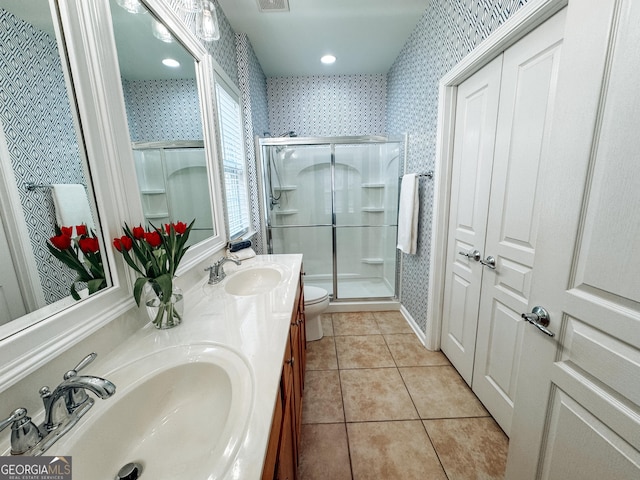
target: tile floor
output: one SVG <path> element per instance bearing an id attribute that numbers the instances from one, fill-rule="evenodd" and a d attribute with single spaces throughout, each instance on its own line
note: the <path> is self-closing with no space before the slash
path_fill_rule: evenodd
<path id="1" fill-rule="evenodd" d="M 326 313 L 322 318 L 324 334 L 322 339 L 308 344 L 303 411 L 299 472 L 299 480 L 375 480 L 435 480 L 502 479 L 505 467 L 508 439 L 441 352 L 430 352 L 424 348 L 399 312 Z"/>

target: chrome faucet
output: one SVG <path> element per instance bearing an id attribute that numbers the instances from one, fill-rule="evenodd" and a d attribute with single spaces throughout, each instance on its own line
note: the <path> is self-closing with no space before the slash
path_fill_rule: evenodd
<path id="1" fill-rule="evenodd" d="M 237 265 L 241 265 L 241 261 L 237 260 L 227 257 L 223 257 L 209 267 L 205 268 L 205 270 L 210 272 L 208 284 L 213 285 L 221 282 L 226 276 L 224 269 L 222 267 L 225 263 L 230 261 L 235 263 Z"/>
<path id="2" fill-rule="evenodd" d="M 79 419 L 93 406 L 94 400 L 88 396 L 87 389 L 103 400 L 110 397 L 117 391 L 115 385 L 106 379 L 93 376 L 77 376 L 78 371 L 86 366 L 96 358 L 98 354 L 92 353 L 86 357 L 73 369 L 65 373 L 63 382 L 52 391 L 46 386 L 41 388 L 39 392 L 44 404 L 45 418 L 41 425 L 36 427 L 27 415 L 27 410 L 23 408 L 16 409 L 6 420 L 0 422 L 0 431 L 12 424 L 11 445 L 11 455 L 41 455 L 76 424 Z"/>

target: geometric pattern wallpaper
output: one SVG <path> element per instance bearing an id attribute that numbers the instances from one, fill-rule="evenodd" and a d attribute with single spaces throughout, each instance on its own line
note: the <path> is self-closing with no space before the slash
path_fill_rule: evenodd
<path id="1" fill-rule="evenodd" d="M 391 134 L 408 133 L 407 172 L 423 172 L 434 169 L 439 79 L 484 40 L 491 32 L 525 4 L 527 0 L 469 0 L 465 1 L 431 0 L 429 6 L 404 46 L 387 75 L 387 126 Z M 417 255 L 403 254 L 402 303 L 422 330 L 426 331 L 427 320 L 426 316 L 427 304 L 428 278 L 433 200 L 433 181 L 421 178 L 419 191 L 420 211 Z"/>
<path id="2" fill-rule="evenodd" d="M 379 75 L 348 75 L 293 77 L 272 77 L 267 79 L 267 84 L 269 115 L 269 131 L 275 136 L 293 130 L 299 137 L 383 135 L 387 132 L 385 121 L 387 81 L 385 75 Z"/>
<path id="3" fill-rule="evenodd" d="M 54 234 L 55 214 L 50 189 L 37 189 L 31 193 L 26 190 L 25 185 L 30 182 L 46 184 L 63 183 L 86 184 L 73 117 L 67 94 L 64 76 L 55 38 L 36 28 L 4 10 L 0 8 L 0 122 L 5 135 L 22 207 L 46 302 L 51 303 L 69 295 L 69 286 L 75 277 L 61 262 L 52 257 L 46 247 L 46 241 Z"/>
<path id="4" fill-rule="evenodd" d="M 250 194 L 250 207 L 253 230 L 257 232 L 252 241 L 254 250 L 259 254 L 263 254 L 263 232 L 261 226 L 261 197 L 259 192 L 257 158 L 254 139 L 255 134 L 262 136 L 264 132 L 268 131 L 268 112 L 266 78 L 246 34 L 236 34 L 236 43 L 239 86 L 242 98 L 243 122 L 248 179 Z"/>
<path id="5" fill-rule="evenodd" d="M 142 80 L 130 81 L 122 79 L 130 135 L 133 142 L 144 141 L 160 141 L 203 140 L 203 135 L 196 79 Z"/>

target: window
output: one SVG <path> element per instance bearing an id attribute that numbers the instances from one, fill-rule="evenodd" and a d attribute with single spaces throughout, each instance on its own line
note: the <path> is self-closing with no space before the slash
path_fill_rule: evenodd
<path id="1" fill-rule="evenodd" d="M 218 118 L 220 133 L 221 152 L 223 160 L 226 206 L 229 225 L 229 237 L 232 239 L 240 237 L 248 232 L 250 224 L 248 201 L 248 193 L 245 161 L 243 143 L 241 110 L 238 101 L 238 95 L 231 93 L 221 82 L 216 82 L 216 93 L 218 109 Z"/>

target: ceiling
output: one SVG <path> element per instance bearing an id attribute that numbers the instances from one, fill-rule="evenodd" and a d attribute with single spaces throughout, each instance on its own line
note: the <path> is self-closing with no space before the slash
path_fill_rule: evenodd
<path id="1" fill-rule="evenodd" d="M 380 74 L 388 71 L 431 0 L 289 0 L 290 11 L 261 13 L 258 8 L 257 0 L 218 0 L 219 5 L 236 33 L 246 33 L 266 76 L 302 76 L 323 75 Z M 338 58 L 333 65 L 323 65 L 319 58 L 325 54 L 332 54 Z"/>

